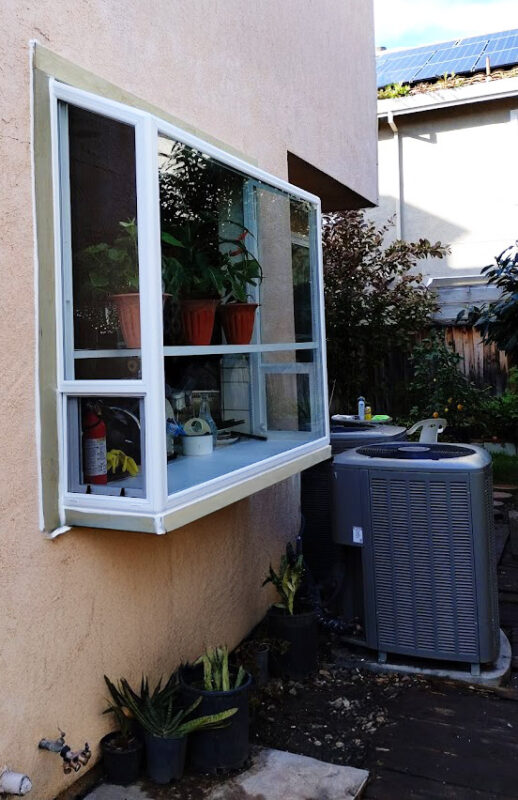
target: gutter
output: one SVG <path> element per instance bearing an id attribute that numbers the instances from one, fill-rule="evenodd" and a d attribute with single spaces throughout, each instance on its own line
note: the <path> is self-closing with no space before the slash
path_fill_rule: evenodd
<path id="1" fill-rule="evenodd" d="M 389 114 L 392 120 L 396 116 L 431 111 L 468 104 L 513 98 L 518 97 L 518 77 L 485 83 L 476 84 L 403 97 L 384 100 L 379 100 L 377 106 L 378 110 L 377 115 L 379 120 L 386 119 L 390 126 Z"/>

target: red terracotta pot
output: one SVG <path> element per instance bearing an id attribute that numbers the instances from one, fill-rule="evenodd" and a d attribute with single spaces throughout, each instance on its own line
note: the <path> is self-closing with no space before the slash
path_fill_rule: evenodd
<path id="1" fill-rule="evenodd" d="M 252 337 L 255 319 L 255 312 L 258 306 L 256 303 L 228 303 L 220 306 L 220 311 L 224 333 L 228 344 L 242 344 L 246 345 L 250 343 Z"/>
<path id="2" fill-rule="evenodd" d="M 209 345 L 211 341 L 214 324 L 216 308 L 219 302 L 217 299 L 190 299 L 181 301 L 181 312 L 185 343 L 191 345 Z"/>
<path id="3" fill-rule="evenodd" d="M 140 297 L 139 293 L 125 293 L 112 295 L 109 297 L 116 307 L 120 326 L 125 343 L 127 348 L 140 348 L 141 344 L 140 305 Z"/>
<path id="4" fill-rule="evenodd" d="M 138 292 L 111 295 L 110 299 L 114 304 L 117 310 L 120 328 L 127 348 L 141 348 L 141 342 L 140 303 L 140 296 Z M 163 294 L 162 299 L 163 304 L 170 295 Z"/>

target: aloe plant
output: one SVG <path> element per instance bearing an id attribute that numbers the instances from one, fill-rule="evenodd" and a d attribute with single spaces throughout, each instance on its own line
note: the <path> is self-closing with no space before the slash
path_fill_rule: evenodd
<path id="1" fill-rule="evenodd" d="M 195 665 L 203 664 L 204 689 L 207 691 L 229 691 L 237 688 L 241 686 L 246 677 L 246 670 L 240 665 L 234 681 L 233 682 L 229 668 L 229 658 L 228 647 L 224 646 L 222 647 L 210 648 L 201 656 L 195 661 Z"/>
<path id="2" fill-rule="evenodd" d="M 110 694 L 110 698 L 108 701 L 108 705 L 102 714 L 113 713 L 117 722 L 120 734 L 118 740 L 122 746 L 127 747 L 133 736 L 132 721 L 132 716 L 127 707 L 120 685 L 112 683 L 108 677 L 104 674 L 104 679 Z"/>
<path id="3" fill-rule="evenodd" d="M 237 708 L 232 708 L 219 713 L 192 718 L 191 716 L 203 699 L 199 698 L 187 708 L 182 708 L 178 706 L 177 696 L 179 685 L 177 674 L 173 673 L 163 688 L 159 679 L 154 691 L 150 690 L 148 678 L 143 676 L 140 687 L 140 692 L 136 692 L 125 678 L 122 678 L 117 688 L 125 707 L 147 732 L 155 736 L 163 738 L 182 738 L 192 732 L 204 728 L 211 728 L 220 726 L 237 712 Z"/>
<path id="4" fill-rule="evenodd" d="M 302 553 L 298 557 L 291 559 L 286 555 L 282 555 L 278 572 L 277 574 L 270 563 L 269 572 L 262 585 L 269 583 L 273 584 L 279 595 L 280 599 L 275 605 L 286 610 L 292 616 L 294 612 L 294 604 L 297 593 L 301 586 L 305 570 Z"/>

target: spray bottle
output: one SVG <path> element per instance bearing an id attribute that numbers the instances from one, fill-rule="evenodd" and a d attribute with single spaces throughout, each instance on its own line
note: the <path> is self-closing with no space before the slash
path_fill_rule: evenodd
<path id="1" fill-rule="evenodd" d="M 359 420 L 363 421 L 365 418 L 365 399 L 362 395 L 358 399 L 358 416 Z"/>

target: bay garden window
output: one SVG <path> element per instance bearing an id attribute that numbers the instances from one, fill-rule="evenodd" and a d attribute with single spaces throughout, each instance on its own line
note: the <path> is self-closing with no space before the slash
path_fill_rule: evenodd
<path id="1" fill-rule="evenodd" d="M 54 153 L 58 303 L 58 357 L 61 406 L 61 486 L 64 523 L 164 532 L 295 473 L 328 455 L 323 353 L 322 290 L 319 199 L 273 177 L 143 111 L 51 82 Z"/>

